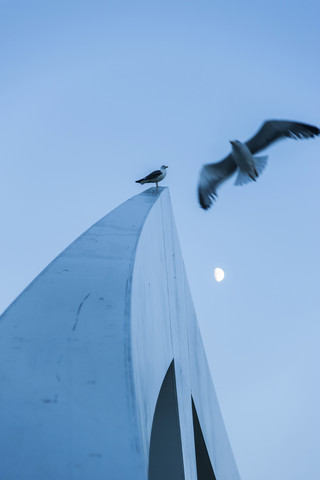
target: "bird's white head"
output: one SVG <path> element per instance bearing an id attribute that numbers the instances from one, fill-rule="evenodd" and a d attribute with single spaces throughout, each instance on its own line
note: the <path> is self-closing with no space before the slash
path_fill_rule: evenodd
<path id="1" fill-rule="evenodd" d="M 244 144 L 238 140 L 231 140 L 230 143 L 232 147 L 233 152 L 234 151 L 238 151 L 242 149 L 242 145 Z"/>
<path id="2" fill-rule="evenodd" d="M 162 165 L 161 168 L 161 170 L 164 170 L 168 168 L 168 166 L 164 165 Z"/>

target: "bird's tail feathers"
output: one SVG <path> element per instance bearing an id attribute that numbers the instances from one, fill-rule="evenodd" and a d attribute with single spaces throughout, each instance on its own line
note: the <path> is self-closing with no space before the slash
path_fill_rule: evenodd
<path id="1" fill-rule="evenodd" d="M 144 184 L 144 182 L 145 184 L 144 179 L 141 179 L 134 182 L 137 183 Z"/>
<path id="2" fill-rule="evenodd" d="M 255 166 L 254 170 L 256 174 L 256 178 L 255 178 L 239 168 L 237 169 L 238 174 L 234 184 L 238 186 L 239 185 L 244 185 L 252 181 L 256 181 L 256 179 L 263 171 L 267 163 L 268 157 L 269 156 L 254 156 Z"/>
<path id="3" fill-rule="evenodd" d="M 235 185 L 237 186 L 244 185 L 254 180 L 253 179 L 253 178 L 249 176 L 247 172 L 238 168 L 237 173 L 237 177 L 234 184 Z"/>
<path id="4" fill-rule="evenodd" d="M 254 156 L 255 167 L 257 171 L 258 175 L 260 175 L 263 171 L 267 164 L 268 158 L 268 156 Z"/>

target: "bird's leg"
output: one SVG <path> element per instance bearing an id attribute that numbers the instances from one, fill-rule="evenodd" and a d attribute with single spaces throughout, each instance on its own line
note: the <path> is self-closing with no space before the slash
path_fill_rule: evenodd
<path id="1" fill-rule="evenodd" d="M 158 182 L 156 182 L 156 186 L 158 189 Z"/>

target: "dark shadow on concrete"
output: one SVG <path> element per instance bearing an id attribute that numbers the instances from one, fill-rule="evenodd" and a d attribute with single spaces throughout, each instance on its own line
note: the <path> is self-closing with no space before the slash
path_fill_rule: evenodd
<path id="1" fill-rule="evenodd" d="M 216 480 L 216 479 L 211 463 L 210 459 L 205 442 L 202 432 L 199 420 L 194 403 L 193 399 L 191 397 L 192 403 L 193 424 L 194 430 L 194 437 L 196 458 L 197 474 L 197 479 L 200 480 Z"/>
<path id="2" fill-rule="evenodd" d="M 148 480 L 185 480 L 184 472 L 182 451 L 180 427 L 179 419 L 174 366 L 174 361 L 172 361 L 164 379 L 159 394 L 153 420 L 151 435 L 149 457 L 149 467 Z"/>

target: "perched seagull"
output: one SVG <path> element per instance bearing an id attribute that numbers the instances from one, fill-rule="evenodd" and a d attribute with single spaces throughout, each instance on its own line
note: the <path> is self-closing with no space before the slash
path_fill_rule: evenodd
<path id="1" fill-rule="evenodd" d="M 320 135 L 320 129 L 314 126 L 297 122 L 282 120 L 269 120 L 264 123 L 260 129 L 251 139 L 244 143 L 238 140 L 230 141 L 232 148 L 231 153 L 220 162 L 204 165 L 200 173 L 200 177 L 198 187 L 198 196 L 201 207 L 206 210 L 210 207 L 217 196 L 217 189 L 220 185 L 224 181 L 237 171 L 238 174 L 234 185 L 242 185 L 251 181 L 255 181 L 264 169 L 267 163 L 267 156 L 253 156 L 258 152 L 264 149 L 274 142 L 284 138 L 291 138 L 296 139 L 311 138 Z"/>
<path id="2" fill-rule="evenodd" d="M 169 167 L 165 165 L 162 165 L 160 169 L 161 170 L 156 170 L 151 173 L 145 177 L 141 179 L 136 181 L 136 183 L 144 184 L 147 183 L 156 183 L 157 188 L 158 186 L 158 182 L 162 181 L 165 177 L 167 172 L 166 173 L 166 169 Z"/>

